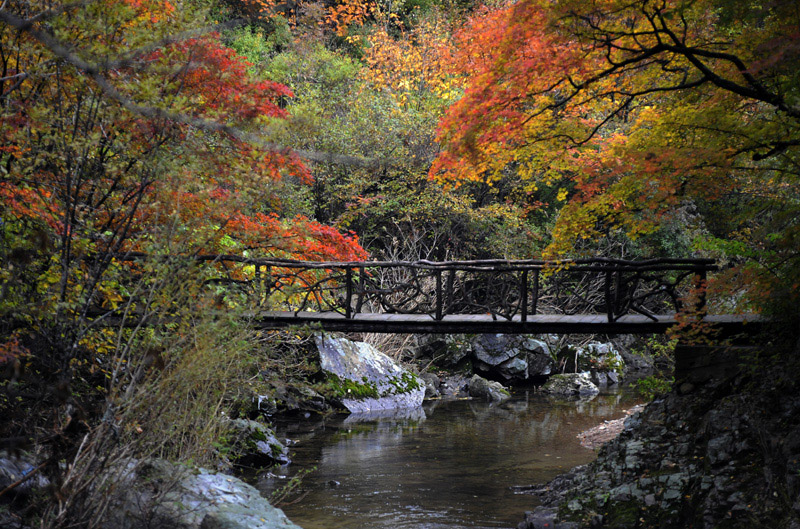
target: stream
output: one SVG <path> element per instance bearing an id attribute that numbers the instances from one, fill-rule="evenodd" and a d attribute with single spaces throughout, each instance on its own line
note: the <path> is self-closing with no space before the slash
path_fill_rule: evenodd
<path id="1" fill-rule="evenodd" d="M 635 395 L 624 390 L 603 392 L 590 401 L 551 400 L 533 391 L 519 393 L 511 400 L 499 405 L 473 400 L 429 401 L 422 408 L 390 416 L 373 418 L 339 417 L 316 423 L 301 422 L 279 425 L 279 433 L 295 441 L 293 463 L 280 473 L 292 475 L 303 469 L 317 468 L 303 478 L 304 496 L 299 502 L 280 505 L 290 519 L 305 529 L 363 529 L 386 528 L 429 529 L 460 528 L 513 528 L 535 504 L 535 497 L 516 492 L 512 487 L 543 483 L 577 465 L 590 462 L 595 456 L 594 451 L 581 447 L 575 435 L 607 420 L 623 416 L 625 410 L 640 402 Z M 287 479 L 264 473 L 258 476 L 256 486 L 266 495 L 286 483 Z"/>

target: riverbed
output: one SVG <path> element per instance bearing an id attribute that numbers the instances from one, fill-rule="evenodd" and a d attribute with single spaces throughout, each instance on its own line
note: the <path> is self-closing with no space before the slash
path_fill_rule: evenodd
<path id="1" fill-rule="evenodd" d="M 280 505 L 290 519 L 305 529 L 363 529 L 386 528 L 402 529 L 515 528 L 524 511 L 535 506 L 535 498 L 514 488 L 544 482 L 571 468 L 591 461 L 595 456 L 594 451 L 582 447 L 577 437 L 579 433 L 603 422 L 623 416 L 626 410 L 640 401 L 631 393 L 619 390 L 603 393 L 589 401 L 552 400 L 533 391 L 523 392 L 501 405 L 471 400 L 429 401 L 420 409 L 382 417 L 338 417 L 321 422 L 302 421 L 281 425 L 279 432 L 296 441 L 292 464 L 272 478 L 267 472 L 259 476 L 257 485 L 265 495 L 286 483 L 286 478 L 303 469 L 317 468 L 303 479 L 303 498 L 295 503 Z"/>

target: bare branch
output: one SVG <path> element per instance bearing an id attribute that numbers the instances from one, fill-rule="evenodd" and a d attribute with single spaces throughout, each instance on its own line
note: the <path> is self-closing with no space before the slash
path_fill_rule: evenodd
<path id="1" fill-rule="evenodd" d="M 761 161 L 774 156 L 781 154 L 791 147 L 800 145 L 800 140 L 791 140 L 787 141 L 779 141 L 772 144 L 770 150 L 765 153 L 754 153 L 752 157 L 753 161 Z M 750 148 L 749 150 L 754 150 L 754 148 Z M 766 146 L 758 146 L 762 148 Z"/>
<path id="2" fill-rule="evenodd" d="M 673 45 L 664 44 L 665 50 L 683 56 L 714 84 L 719 87 L 739 95 L 767 103 L 784 112 L 795 119 L 800 119 L 800 108 L 789 105 L 783 97 L 770 91 L 765 87 L 750 73 L 748 68 L 740 58 L 732 54 L 694 47 L 686 45 L 668 26 L 662 15 L 658 13 L 662 31 L 673 41 Z M 710 67 L 698 58 L 700 57 L 723 60 L 734 65 L 748 84 L 744 85 L 723 77 L 712 71 Z"/>

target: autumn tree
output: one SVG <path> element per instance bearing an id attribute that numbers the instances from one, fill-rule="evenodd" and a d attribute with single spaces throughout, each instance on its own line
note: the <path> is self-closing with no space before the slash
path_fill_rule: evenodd
<path id="1" fill-rule="evenodd" d="M 163 2 L 94 3 L 85 8 L 66 4 L 44 12 L 3 10 L 4 112 L 2 125 L 4 178 L 0 183 L 6 244 L 7 284 L 48 285 L 37 290 L 8 292 L 5 301 L 16 311 L 27 302 L 38 316 L 51 315 L 77 333 L 63 347 L 71 350 L 81 336 L 75 321 L 85 319 L 90 308 L 102 302 L 103 276 L 120 252 L 149 250 L 190 254 L 248 250 L 281 257 L 346 258 L 364 255 L 354 240 L 342 235 L 337 242 L 318 225 L 303 216 L 283 222 L 280 199 L 273 191 L 284 178 L 309 183 L 309 172 L 294 152 L 268 147 L 248 131 L 288 116 L 277 100 L 292 96 L 288 88 L 271 81 L 249 79 L 244 61 L 220 42 L 218 33 L 190 29 L 186 7 Z M 127 55 L 109 60 L 110 52 L 121 47 L 134 48 Z M 36 261 L 39 266 L 18 266 Z"/>
<path id="2" fill-rule="evenodd" d="M 392 37 L 387 30 L 381 27 L 370 34 L 368 47 L 365 54 L 366 67 L 363 74 L 367 82 L 376 89 L 390 90 L 399 105 L 420 105 L 426 96 L 433 96 L 439 105 L 446 105 L 459 95 L 461 86 L 458 78 L 449 66 L 452 49 L 450 30 L 441 16 L 437 14 L 426 17 L 413 27 L 400 33 L 399 38 Z"/>
<path id="3" fill-rule="evenodd" d="M 439 138 L 446 148 L 430 172 L 437 179 L 454 182 L 498 178 L 510 171 L 530 186 L 561 184 L 567 203 L 560 214 L 548 256 L 562 255 L 616 229 L 635 239 L 654 233 L 663 224 L 690 210 L 704 236 L 694 241 L 694 250 L 730 258 L 737 266 L 728 273 L 749 287 L 738 308 L 751 309 L 778 298 L 795 307 L 800 275 L 798 189 L 800 145 L 800 110 L 797 106 L 799 61 L 798 11 L 794 2 L 751 3 L 673 0 L 622 2 L 613 0 L 594 2 L 525 0 L 477 13 L 459 34 L 458 63 L 470 80 L 466 93 L 442 121 Z"/>
<path id="4" fill-rule="evenodd" d="M 95 284 L 116 253 L 143 249 L 156 239 L 182 245 L 187 253 L 211 253 L 221 250 L 220 241 L 225 238 L 228 250 L 257 250 L 282 257 L 347 258 L 362 254 L 356 243 L 342 235 L 337 247 L 315 248 L 315 235 L 323 228 L 302 217 L 283 223 L 280 199 L 274 192 L 284 179 L 308 184 L 310 174 L 297 155 L 287 149 L 277 150 L 252 132 L 288 115 L 277 100 L 293 95 L 286 86 L 269 81 L 248 79 L 247 63 L 220 42 L 219 34 L 190 28 L 186 7 L 163 2 L 97 3 L 85 14 L 79 6 L 63 6 L 39 13 L 3 11 L 4 53 L 3 179 L 0 188 L 4 201 L 4 224 L 9 240 L 9 259 L 28 259 L 36 252 L 20 234 L 28 228 L 42 234 L 36 239 L 59 255 L 56 278 L 61 303 L 66 300 L 70 274 L 93 256 Z M 165 219 L 180 219 L 185 238 L 157 237 L 170 223 Z M 109 59 L 109 52 L 123 46 L 135 49 L 122 57 Z M 96 284 L 81 290 L 90 304 Z M 45 18 L 52 29 L 40 23 Z"/>
<path id="5" fill-rule="evenodd" d="M 221 427 L 217 418 L 208 416 L 227 399 L 225 387 L 242 375 L 251 334 L 230 316 L 214 316 L 211 310 L 220 306 L 219 294 L 203 282 L 215 273 L 214 267 L 198 268 L 190 256 L 226 252 L 253 256 L 334 260 L 362 259 L 367 255 L 354 237 L 294 212 L 283 200 L 286 188 L 310 184 L 310 173 L 297 152 L 272 144 L 266 130 L 289 115 L 282 102 L 293 95 L 285 85 L 250 75 L 250 64 L 226 45 L 207 13 L 191 2 L 152 0 L 95 1 L 72 3 L 13 2 L 0 5 L 0 360 L 10 376 L 2 378 L 2 436 L 33 447 L 42 463 L 36 470 L 50 476 L 54 494 L 44 510 L 44 527 L 96 523 L 108 500 L 101 485 L 86 488 L 118 458 L 156 454 L 181 459 L 212 460 L 210 440 Z M 153 258 L 131 261 L 129 256 L 144 253 Z M 168 319 L 170 325 L 150 325 Z"/>

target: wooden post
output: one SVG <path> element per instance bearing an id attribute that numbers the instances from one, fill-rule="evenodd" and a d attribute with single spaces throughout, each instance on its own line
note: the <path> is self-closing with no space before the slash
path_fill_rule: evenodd
<path id="1" fill-rule="evenodd" d="M 613 273 L 612 271 L 605 271 L 605 282 L 604 289 L 606 308 L 608 322 L 610 323 L 614 321 L 613 312 L 613 303 L 611 289 L 611 285 Z"/>
<path id="2" fill-rule="evenodd" d="M 623 303 L 621 290 L 622 284 L 622 271 L 618 270 L 615 273 L 614 301 L 614 315 L 615 319 L 621 315 L 622 305 Z"/>
<path id="3" fill-rule="evenodd" d="M 445 304 L 445 308 L 444 313 L 449 314 L 452 309 L 454 294 L 454 282 L 456 273 L 456 269 L 451 269 L 448 274 L 446 291 Z"/>
<path id="4" fill-rule="evenodd" d="M 272 275 L 272 266 L 266 266 L 265 269 L 264 285 L 265 283 L 264 292 L 264 302 L 266 303 L 268 302 L 273 284 Z"/>
<path id="5" fill-rule="evenodd" d="M 526 269 L 522 271 L 520 283 L 520 293 L 521 315 L 521 322 L 526 322 L 527 318 L 528 306 L 528 270 Z"/>
<path id="6" fill-rule="evenodd" d="M 362 308 L 364 299 L 365 291 L 365 267 L 360 265 L 359 270 L 359 284 L 357 292 L 357 300 L 355 312 L 356 314 L 360 313 Z"/>
<path id="7" fill-rule="evenodd" d="M 351 306 L 353 290 L 352 279 L 352 267 L 346 267 L 346 288 L 345 307 L 346 313 L 345 315 L 347 319 L 352 319 L 352 308 Z"/>
<path id="8" fill-rule="evenodd" d="M 533 287 L 533 298 L 531 308 L 531 314 L 536 315 L 537 311 L 538 304 L 539 290 L 539 274 L 540 272 L 538 268 L 534 270 Z"/>
<path id="9" fill-rule="evenodd" d="M 441 270 L 436 270 L 436 304 L 435 311 L 436 309 L 435 318 L 438 322 L 443 319 L 442 287 L 442 283 Z"/>
<path id="10" fill-rule="evenodd" d="M 256 264 L 255 267 L 255 291 L 256 305 L 257 307 L 261 305 L 261 293 L 263 289 L 263 284 L 260 271 L 262 265 Z"/>

